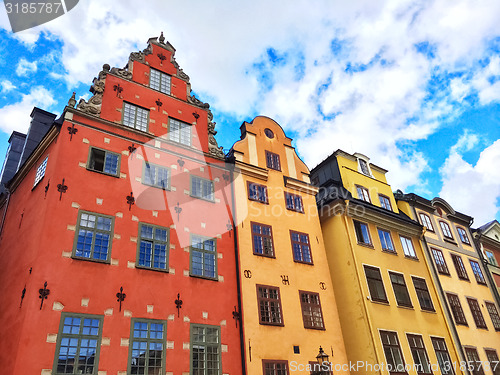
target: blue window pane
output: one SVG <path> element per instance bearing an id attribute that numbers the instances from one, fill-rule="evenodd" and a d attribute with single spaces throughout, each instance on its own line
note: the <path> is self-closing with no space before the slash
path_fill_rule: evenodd
<path id="1" fill-rule="evenodd" d="M 106 153 L 104 169 L 104 172 L 107 173 L 116 175 L 117 174 L 118 162 L 118 155 L 109 153 Z"/>

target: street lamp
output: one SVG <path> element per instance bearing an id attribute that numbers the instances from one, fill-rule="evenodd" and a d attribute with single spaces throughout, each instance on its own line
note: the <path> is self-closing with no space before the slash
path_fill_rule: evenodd
<path id="1" fill-rule="evenodd" d="M 318 363 L 320 367 L 320 371 L 317 372 L 317 374 L 329 374 L 330 372 L 329 370 L 323 371 L 322 365 L 326 362 L 327 365 L 329 365 L 329 356 L 324 352 L 322 347 L 320 345 L 319 349 L 319 353 L 316 357 Z"/>

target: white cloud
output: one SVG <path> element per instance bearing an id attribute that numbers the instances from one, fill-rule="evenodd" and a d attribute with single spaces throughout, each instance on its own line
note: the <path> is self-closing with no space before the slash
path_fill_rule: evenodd
<path id="1" fill-rule="evenodd" d="M 21 58 L 17 66 L 16 70 L 16 74 L 19 76 L 27 76 L 29 73 L 36 72 L 38 68 L 37 63 L 36 61 L 32 62 L 27 61 L 25 58 Z"/>
<path id="2" fill-rule="evenodd" d="M 10 104 L 0 108 L 0 130 L 1 130 L 9 134 L 13 131 L 26 132 L 29 126 L 31 120 L 30 115 L 32 108 L 36 106 L 46 110 L 50 110 L 49 107 L 54 106 L 56 102 L 53 97 L 53 93 L 40 86 L 32 88 L 29 94 L 23 95 L 21 101 L 13 104 Z"/>
<path id="3" fill-rule="evenodd" d="M 16 86 L 10 81 L 6 79 L 0 82 L 0 85 L 2 89 L 1 91 L 2 93 L 6 93 L 16 89 Z"/>

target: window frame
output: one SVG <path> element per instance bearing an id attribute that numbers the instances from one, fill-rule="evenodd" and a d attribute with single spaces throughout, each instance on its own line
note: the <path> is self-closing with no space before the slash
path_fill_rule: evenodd
<path id="1" fill-rule="evenodd" d="M 388 271 L 390 280 L 397 305 L 399 307 L 413 308 L 412 302 L 406 282 L 405 278 L 403 273 L 396 272 L 392 271 Z M 397 291 L 405 293 L 408 300 L 408 302 L 402 301 L 399 300 Z M 392 276 L 398 277 L 400 279 L 395 281 Z M 402 277 L 402 283 L 400 282 Z"/>
<path id="2" fill-rule="evenodd" d="M 452 361 L 447 348 L 446 341 L 444 338 L 440 337 L 431 336 L 431 341 L 438 364 L 442 375 L 454 375 L 455 373 L 453 369 Z M 444 363 L 443 354 L 445 354 L 447 358 L 447 363 Z M 440 347 L 441 343 L 444 348 Z"/>
<path id="3" fill-rule="evenodd" d="M 363 159 L 358 157 L 357 159 L 358 161 L 358 171 L 364 175 L 370 177 L 372 177 L 370 169 L 369 164 L 366 160 Z M 363 167 L 366 167 L 366 171 L 365 172 Z"/>
<path id="4" fill-rule="evenodd" d="M 218 263 L 217 242 L 217 238 L 208 237 L 195 234 L 190 234 L 190 260 L 189 258 L 190 266 L 190 276 L 204 279 L 218 281 Z M 214 252 L 213 250 L 214 258 L 214 275 L 213 277 L 205 275 L 205 266 L 204 268 L 205 263 L 204 254 L 209 254 L 213 253 L 209 250 L 205 250 L 205 242 L 210 240 L 214 241 Z M 202 254 L 203 266 L 202 271 L 202 275 L 200 275 L 193 273 L 193 252 L 199 252 Z M 193 237 L 200 237 L 203 241 L 203 249 L 193 248 Z"/>
<path id="5" fill-rule="evenodd" d="M 441 231 L 445 240 L 447 240 L 455 242 L 451 229 L 450 225 L 446 222 L 442 220 L 439 220 L 439 224 L 441 229 Z M 447 233 L 448 231 L 449 235 Z"/>
<path id="6" fill-rule="evenodd" d="M 266 257 L 271 258 L 276 258 L 274 250 L 275 249 L 274 244 L 273 234 L 271 225 L 264 224 L 252 221 L 250 223 L 251 229 L 252 245 L 253 253 L 254 255 Z M 267 235 L 260 233 L 258 233 L 254 232 L 254 225 L 256 225 L 262 227 L 260 228 L 265 227 L 269 228 L 270 234 L 271 235 Z M 265 250 L 263 238 L 268 238 L 270 239 L 271 249 L 271 254 L 265 254 L 264 251 Z M 255 236 L 262 238 L 262 253 L 260 253 L 256 251 L 255 242 Z"/>
<path id="7" fill-rule="evenodd" d="M 284 325 L 283 309 L 282 308 L 280 288 L 274 286 L 268 285 L 256 284 L 257 307 L 259 320 L 259 324 L 262 325 L 279 326 L 283 327 Z M 267 305 L 269 312 L 269 316 L 272 321 L 272 315 L 270 305 L 271 302 L 275 301 L 279 310 L 279 322 L 265 321 L 262 320 L 261 307 L 261 300 Z M 278 298 L 276 299 L 268 297 L 261 297 L 259 293 L 259 288 L 265 288 L 271 290 L 277 291 Z"/>
<path id="8" fill-rule="evenodd" d="M 484 348 L 488 363 L 489 363 L 491 371 L 493 372 L 493 375 L 500 375 L 500 364 L 498 354 L 495 348 Z"/>
<path id="9" fill-rule="evenodd" d="M 38 166 L 36 169 L 34 181 L 33 185 L 31 190 L 32 190 L 44 179 L 48 163 L 49 154 L 43 160 Z"/>
<path id="10" fill-rule="evenodd" d="M 486 308 L 488 312 L 494 328 L 496 332 L 500 331 L 500 315 L 494 302 L 486 301 L 485 302 Z"/>
<path id="11" fill-rule="evenodd" d="M 158 343 L 162 342 L 163 348 L 162 361 L 162 365 L 160 373 L 164 373 L 166 370 L 166 360 L 167 350 L 166 346 L 167 328 L 167 321 L 158 319 L 138 318 L 131 318 L 130 323 L 130 332 L 128 356 L 127 371 L 128 375 L 132 373 L 132 357 L 133 345 L 134 341 L 146 341 L 148 350 L 146 352 L 149 360 L 149 345 L 151 342 Z M 148 327 L 148 338 L 134 338 L 134 323 L 147 323 Z M 150 324 L 163 324 L 163 337 L 161 340 L 157 339 L 149 339 L 150 331 Z M 144 374 L 148 375 L 148 366 L 146 366 Z"/>
<path id="12" fill-rule="evenodd" d="M 68 337 L 72 338 L 76 336 L 78 339 L 78 344 L 77 348 L 80 348 L 81 340 L 91 337 L 97 341 L 94 360 L 94 368 L 92 374 L 97 375 L 98 372 L 101 342 L 104 317 L 103 315 L 86 314 L 69 312 L 61 312 L 58 334 L 57 335 L 56 347 L 54 357 L 52 372 L 53 375 L 68 374 L 57 371 L 60 350 L 62 339 Z M 78 334 L 64 333 L 64 320 L 69 317 L 81 319 L 80 326 L 80 332 L 81 330 L 84 319 L 98 319 L 100 322 L 97 337 L 94 335 L 86 335 L 78 333 Z M 73 375 L 78 373 L 74 371 L 78 369 L 77 367 L 73 369 Z"/>
<path id="13" fill-rule="evenodd" d="M 403 353 L 401 349 L 401 345 L 399 340 L 398 333 L 394 331 L 380 330 L 379 328 L 379 333 L 383 349 L 384 349 L 384 355 L 386 359 L 386 363 L 387 367 L 390 365 L 392 367 L 391 361 L 387 357 L 387 349 L 396 348 L 399 353 L 400 357 L 402 361 L 402 371 L 396 371 L 392 371 L 387 368 L 388 372 L 391 374 L 407 374 L 406 369 L 406 364 Z M 383 334 L 386 334 L 387 336 L 391 335 L 396 338 L 397 344 L 390 344 L 391 339 L 389 337 L 389 344 L 384 343 Z M 396 370 L 398 369 L 399 364 L 394 363 Z M 392 355 L 394 351 L 390 350 Z"/>
<path id="14" fill-rule="evenodd" d="M 249 200 L 265 204 L 269 204 L 268 196 L 267 191 L 267 187 L 268 186 L 249 181 L 247 181 L 247 195 Z M 250 195 L 251 191 L 251 186 L 256 186 L 258 190 L 259 188 L 263 188 L 264 197 L 263 198 L 265 199 L 259 199 L 258 195 L 260 194 L 257 194 L 257 199 Z M 259 193 L 259 191 L 256 192 Z"/>
<path id="15" fill-rule="evenodd" d="M 363 246 L 367 246 L 373 248 L 373 244 L 370 233 L 369 226 L 368 224 L 360 221 L 354 220 L 353 219 L 353 223 L 358 244 Z M 359 234 L 363 234 L 362 228 L 363 224 L 366 228 L 367 234 L 368 234 L 368 238 L 367 238 L 369 242 L 360 241 Z M 364 234 L 363 237 L 361 240 L 364 240 Z M 357 226 L 357 225 L 359 226 L 359 231 Z"/>
<path id="16" fill-rule="evenodd" d="M 215 202 L 215 185 L 214 181 L 206 178 L 194 175 L 190 175 L 190 197 L 191 197 L 204 200 L 210 202 Z M 203 183 L 209 182 L 211 186 L 211 189 L 212 199 L 202 196 L 194 195 L 193 192 L 193 180 L 196 180 L 194 179 L 198 179 L 202 182 L 201 189 L 202 194 L 203 192 Z"/>
<path id="17" fill-rule="evenodd" d="M 136 268 L 164 272 L 169 272 L 170 245 L 170 228 L 148 223 L 140 222 L 138 228 L 137 246 L 136 259 Z M 152 242 L 151 255 L 151 266 L 139 265 L 140 255 L 140 251 L 141 243 L 143 239 L 141 234 L 143 226 L 148 226 L 153 228 L 153 239 L 144 239 L 149 242 Z M 166 258 L 165 259 L 165 269 L 153 266 L 154 262 L 155 252 L 155 245 L 158 243 L 164 243 L 165 245 Z M 156 240 L 155 237 L 155 233 L 156 229 L 165 230 L 167 239 L 166 241 Z"/>
<path id="18" fill-rule="evenodd" d="M 467 231 L 463 228 L 458 226 L 456 227 L 458 235 L 462 243 L 471 246 L 471 243 L 467 234 Z"/>
<path id="19" fill-rule="evenodd" d="M 314 265 L 312 253 L 312 248 L 308 233 L 299 232 L 293 230 L 289 230 L 291 243 L 292 255 L 295 263 L 301 263 L 311 265 Z M 304 243 L 300 241 L 298 242 L 293 240 L 293 234 L 297 234 L 299 236 L 299 240 L 300 240 L 300 236 L 304 236 L 304 234 L 307 238 L 307 244 L 309 248 L 309 254 L 310 261 L 302 260 L 296 258 L 295 250 L 294 248 L 294 244 L 298 244 L 300 248 L 301 259 L 305 259 L 305 256 L 303 250 Z"/>
<path id="20" fill-rule="evenodd" d="M 302 197 L 303 196 L 291 193 L 285 191 L 284 193 L 285 203 L 287 210 L 294 211 L 300 213 L 304 213 L 304 207 Z M 298 199 L 300 203 L 298 208 L 296 203 L 297 203 L 296 199 L 298 198 Z M 289 203 L 289 197 L 290 198 L 292 203 L 291 207 L 288 203 Z"/>
<path id="21" fill-rule="evenodd" d="M 265 153 L 266 163 L 266 167 L 273 170 L 280 171 L 281 171 L 281 168 L 280 155 L 266 150 Z M 277 166 L 275 165 L 277 162 Z"/>
<path id="22" fill-rule="evenodd" d="M 481 361 L 476 347 L 464 346 L 466 361 L 467 369 L 471 364 L 471 362 L 474 362 L 474 369 L 469 371 L 470 374 L 475 375 L 484 375 L 484 371 L 483 366 Z M 476 358 L 471 358 L 471 356 L 475 357 Z"/>
<path id="23" fill-rule="evenodd" d="M 400 234 L 400 240 L 402 247 L 404 255 L 407 258 L 418 260 L 418 258 L 416 254 L 416 250 L 414 246 L 411 238 Z M 412 246 L 410 247 L 409 245 L 408 247 L 408 243 Z M 406 249 L 408 249 L 408 254 L 409 253 L 408 255 Z M 412 251 L 413 253 L 412 255 L 411 253 Z"/>
<path id="24" fill-rule="evenodd" d="M 154 90 L 162 93 L 167 95 L 171 95 L 172 81 L 172 76 L 159 70 L 152 68 L 150 68 L 149 83 L 149 87 Z M 152 78 L 152 74 L 150 73 L 154 71 L 159 73 L 159 86 L 160 87 L 156 88 L 151 85 Z M 162 80 L 163 76 L 169 77 L 168 78 L 169 83 L 168 88 L 168 92 L 161 90 L 162 86 Z"/>
<path id="25" fill-rule="evenodd" d="M 153 187 L 168 191 L 172 190 L 171 189 L 171 181 L 172 175 L 171 168 L 156 164 L 145 161 L 144 160 L 143 166 L 141 183 L 144 185 Z M 151 184 L 151 183 L 146 182 L 146 171 L 151 168 L 151 167 L 161 169 L 167 171 L 167 186 L 164 186 L 157 183 L 156 182 Z M 155 178 L 157 176 L 156 172 L 155 174 Z"/>
<path id="26" fill-rule="evenodd" d="M 420 220 L 422 224 L 428 231 L 435 232 L 432 222 L 432 221 L 429 215 L 425 213 L 421 212 L 420 211 L 419 216 Z"/>
<path id="27" fill-rule="evenodd" d="M 414 364 L 416 369 L 417 374 L 422 375 L 426 375 L 433 374 L 431 362 L 430 362 L 422 335 L 406 333 L 407 338 L 411 354 L 412 354 Z M 427 371 L 419 371 L 420 368 L 423 368 L 422 364 L 417 364 L 417 361 L 415 359 L 415 355 L 414 350 L 418 353 L 417 357 L 420 361 L 421 353 L 425 359 L 427 363 Z M 415 345 L 417 346 L 412 346 L 412 340 Z M 421 343 L 417 343 L 417 340 L 420 340 Z M 419 344 L 421 344 L 422 347 L 419 347 Z"/>
<path id="28" fill-rule="evenodd" d="M 372 203 L 371 200 L 370 194 L 368 189 L 361 185 L 356 185 L 357 198 L 368 203 Z M 361 195 L 360 193 L 361 191 Z"/>
<path id="29" fill-rule="evenodd" d="M 123 101 L 122 114 L 121 124 L 126 127 L 138 131 L 147 133 L 149 132 L 150 110 L 141 106 L 125 101 Z M 137 128 L 137 110 L 139 109 L 143 110 L 147 112 L 146 127 L 146 129 L 144 130 Z M 135 108 L 134 122 L 132 126 L 125 123 L 125 106 L 128 105 Z"/>
<path id="30" fill-rule="evenodd" d="M 286 360 L 274 360 L 262 359 L 262 363 L 263 375 L 274 375 L 278 373 L 273 369 L 273 373 L 268 373 L 267 374 L 265 365 L 268 364 L 284 364 L 286 365 L 285 369 L 286 373 L 284 374 L 289 375 L 290 373 L 288 363 L 288 361 Z"/>
<path id="31" fill-rule="evenodd" d="M 364 264 L 363 267 L 365 273 L 365 277 L 367 284 L 370 300 L 370 301 L 375 302 L 387 304 L 389 303 L 387 296 L 387 292 L 386 292 L 380 268 L 377 267 Z M 372 281 L 376 283 L 381 285 L 383 293 L 384 293 L 384 298 L 375 297 L 374 299 L 372 291 L 373 290 L 370 286 L 370 281 Z M 367 268 L 373 271 L 377 271 L 380 278 L 375 278 L 371 276 L 368 276 L 367 272 Z"/>
<path id="32" fill-rule="evenodd" d="M 477 327 L 475 328 L 488 330 L 484 316 L 481 310 L 481 308 L 477 299 L 470 297 L 466 297 L 467 302 L 469 306 L 470 311 L 476 326 Z"/>
<path id="33" fill-rule="evenodd" d="M 193 125 L 175 118 L 169 116 L 168 121 L 168 140 L 177 144 L 180 145 L 187 147 L 192 147 L 193 143 Z M 184 128 L 188 128 L 189 130 L 189 144 L 187 144 L 181 141 L 182 139 L 182 129 Z M 178 136 L 178 140 L 172 138 L 172 133 L 173 135 L 175 131 L 171 129 L 172 123 L 172 122 L 176 122 L 179 123 Z"/>
<path id="34" fill-rule="evenodd" d="M 494 252 L 490 250 L 484 249 L 484 254 L 488 263 L 494 265 L 494 266 L 498 266 Z"/>
<path id="35" fill-rule="evenodd" d="M 468 326 L 468 325 L 462 306 L 458 295 L 453 293 L 445 292 L 445 293 L 447 297 L 447 301 L 453 316 L 455 323 L 455 325 L 461 325 Z"/>
<path id="36" fill-rule="evenodd" d="M 326 330 L 324 322 L 324 318 L 323 316 L 321 302 L 319 293 L 309 291 L 299 290 L 299 296 L 301 307 L 302 316 L 304 328 L 309 329 L 322 330 Z M 317 298 L 318 303 L 304 302 L 302 296 L 306 294 L 311 301 L 311 295 Z M 311 319 L 312 324 L 306 324 L 305 309 L 309 309 L 311 316 L 310 321 Z M 314 325 L 314 315 L 315 311 L 317 315 L 318 313 L 321 320 L 321 326 Z"/>
<path id="37" fill-rule="evenodd" d="M 429 290 L 425 279 L 420 277 L 415 276 L 411 276 L 417 298 L 418 299 L 421 310 L 435 312 L 435 310 L 431 295 Z M 431 307 L 427 307 L 423 305 L 422 300 L 425 300 L 426 295 L 427 296 L 430 302 Z M 416 286 L 416 281 L 422 282 L 425 287 L 425 289 L 420 286 Z"/>
<path id="38" fill-rule="evenodd" d="M 470 281 L 464 264 L 461 256 L 453 253 L 450 253 L 455 269 L 457 273 L 458 278 L 463 280 Z"/>
<path id="39" fill-rule="evenodd" d="M 222 359 L 221 328 L 220 326 L 207 324 L 191 323 L 190 326 L 190 374 L 193 374 L 194 370 L 198 370 L 193 368 L 194 358 L 193 348 L 195 345 L 204 346 L 205 353 L 209 352 L 207 350 L 208 346 L 213 347 L 217 346 L 218 352 L 218 374 L 222 374 Z M 204 328 L 217 329 L 218 337 L 218 344 L 211 343 L 207 343 L 206 338 L 205 340 L 204 342 L 194 342 L 194 328 Z M 207 357 L 205 357 L 204 365 L 208 364 L 207 363 Z M 205 333 L 204 337 L 208 336 Z M 206 366 L 205 369 L 209 369 Z"/>
<path id="40" fill-rule="evenodd" d="M 392 237 L 391 232 L 382 228 L 378 227 L 377 230 L 378 235 L 382 250 L 382 251 L 394 254 L 397 254 Z M 386 243 L 389 242 L 392 247 L 392 249 L 385 247 L 384 247 L 384 243 L 388 244 Z M 389 235 L 388 236 L 389 241 L 387 241 L 386 235 L 382 238 L 381 233 Z M 385 240 L 383 244 L 382 239 Z"/>
<path id="41" fill-rule="evenodd" d="M 436 268 L 439 274 L 447 275 L 450 276 L 450 272 L 445 259 L 444 257 L 444 253 L 440 249 L 434 248 L 431 247 L 430 249 L 433 256 L 434 262 L 436 266 Z"/>
<path id="42" fill-rule="evenodd" d="M 77 222 L 75 228 L 75 235 L 73 243 L 72 253 L 71 258 L 76 259 L 109 264 L 111 261 L 111 256 L 112 246 L 114 238 L 114 218 L 115 217 L 99 213 L 83 210 L 79 210 L 78 213 Z M 82 214 L 86 214 L 95 216 L 97 221 L 98 217 L 106 218 L 111 220 L 111 224 L 110 231 L 97 230 L 97 228 L 93 228 L 92 233 L 93 231 L 90 257 L 81 256 L 76 254 L 78 242 L 79 234 L 79 230 L 81 226 L 81 220 Z M 109 233 L 109 242 L 107 252 L 107 257 L 105 260 L 93 258 L 95 243 L 95 235 L 97 232 L 102 233 Z M 86 229 L 84 230 L 92 229 L 87 227 L 81 227 Z"/>
<path id="43" fill-rule="evenodd" d="M 392 206 L 392 204 L 389 197 L 383 194 L 379 194 L 379 200 L 382 208 L 387 209 L 385 210 L 393 211 Z"/>
<path id="44" fill-rule="evenodd" d="M 476 260 L 470 259 L 469 258 L 469 262 L 477 283 L 481 285 L 487 285 L 487 283 L 482 271 L 481 268 L 480 264 Z"/>
<path id="45" fill-rule="evenodd" d="M 86 169 L 93 172 L 98 173 L 105 175 L 120 178 L 121 156 L 119 153 L 113 152 L 108 150 L 93 146 L 90 146 L 88 156 Z M 100 151 L 104 152 L 104 156 L 103 171 L 100 171 L 91 167 L 92 159 L 92 155 L 94 150 Z M 104 167 L 106 163 L 106 158 L 108 154 L 114 155 L 117 156 L 117 170 L 115 174 L 106 172 L 104 171 Z"/>

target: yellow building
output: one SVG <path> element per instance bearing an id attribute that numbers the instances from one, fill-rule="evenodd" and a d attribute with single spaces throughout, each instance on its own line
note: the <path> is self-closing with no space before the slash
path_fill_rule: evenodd
<path id="1" fill-rule="evenodd" d="M 499 310 L 492 292 L 490 288 L 494 288 L 486 274 L 482 261 L 477 252 L 470 229 L 473 220 L 471 217 L 455 211 L 446 201 L 440 198 L 435 198 L 430 201 L 415 194 L 401 194 L 397 195 L 400 207 L 415 220 L 419 220 L 426 229 L 424 239 L 426 250 L 433 261 L 437 282 L 442 291 L 442 300 L 447 302 L 449 310 L 449 321 L 455 325 L 458 336 L 458 350 L 463 351 L 463 355 L 474 368 L 472 375 L 493 374 L 498 375 L 500 371 L 498 363 L 500 348 L 500 323 Z M 491 367 L 497 365 L 496 372 Z"/>
<path id="2" fill-rule="evenodd" d="M 459 360 L 451 332 L 429 270 L 429 266 L 420 243 L 423 227 L 400 211 L 385 176 L 387 171 L 370 163 L 368 157 L 361 154 L 351 154 L 338 150 L 311 171 L 311 177 L 314 184 L 321 187 L 317 197 L 321 223 L 334 291 L 337 298 L 340 317 L 348 361 L 359 364 L 356 369 L 359 374 L 389 374 L 406 373 L 411 375 L 420 374 L 461 374 L 460 369 L 453 371 L 450 367 Z"/>
<path id="3" fill-rule="evenodd" d="M 243 122 L 241 140 L 235 143 L 229 155 L 234 159 L 236 174 L 235 185 L 237 232 L 241 280 L 242 316 L 247 370 L 248 374 L 280 375 L 287 374 L 310 374 L 310 363 L 316 361 L 321 345 L 337 373 L 349 374 L 335 298 L 331 282 L 315 200 L 317 189 L 310 184 L 308 169 L 300 159 L 280 126 L 274 121 L 265 117 L 257 117 L 250 123 Z"/>

